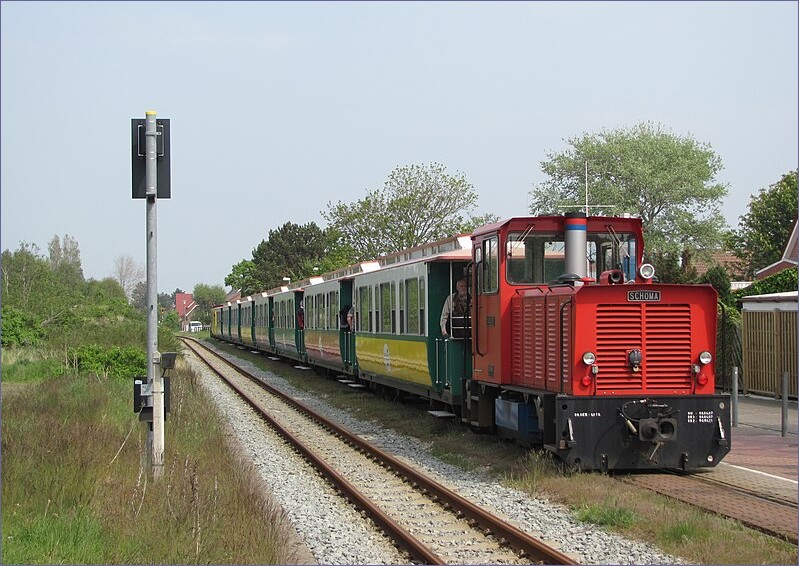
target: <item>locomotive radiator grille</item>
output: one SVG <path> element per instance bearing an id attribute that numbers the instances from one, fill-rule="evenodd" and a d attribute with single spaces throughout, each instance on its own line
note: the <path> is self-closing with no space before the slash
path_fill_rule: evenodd
<path id="1" fill-rule="evenodd" d="M 545 340 L 536 338 L 536 328 L 543 329 L 545 325 L 544 304 L 540 301 L 525 301 L 519 300 L 513 302 L 512 315 L 512 325 L 515 330 L 512 334 L 512 378 L 514 382 L 536 383 L 542 386 L 545 382 L 544 375 L 544 360 L 546 359 Z"/>
<path id="2" fill-rule="evenodd" d="M 600 369 L 597 379 L 597 392 L 654 391 L 672 392 L 680 390 L 690 390 L 692 377 L 691 370 L 691 314 L 689 305 L 661 304 L 637 304 L 621 305 L 597 305 L 597 363 Z M 643 355 L 643 364 L 639 371 L 634 371 L 628 360 L 628 352 L 633 349 L 640 349 Z"/>

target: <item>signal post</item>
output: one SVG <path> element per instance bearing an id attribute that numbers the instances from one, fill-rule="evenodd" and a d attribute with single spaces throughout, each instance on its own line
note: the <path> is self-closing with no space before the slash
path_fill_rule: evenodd
<path id="1" fill-rule="evenodd" d="M 169 131 L 169 120 L 156 120 L 156 111 L 146 111 L 145 120 L 131 119 L 133 198 L 146 198 L 147 288 L 147 384 L 141 384 L 138 400 L 134 384 L 134 409 L 139 406 L 140 418 L 149 422 L 149 429 L 146 459 L 151 468 L 154 479 L 158 480 L 163 476 L 164 460 L 164 424 L 165 420 L 164 379 L 161 373 L 162 357 L 158 349 L 157 266 L 157 213 L 156 206 L 158 198 L 170 198 Z"/>

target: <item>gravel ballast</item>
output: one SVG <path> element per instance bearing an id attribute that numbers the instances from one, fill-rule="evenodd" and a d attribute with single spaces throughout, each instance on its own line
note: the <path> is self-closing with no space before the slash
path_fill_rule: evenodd
<path id="1" fill-rule="evenodd" d="M 351 506 L 342 501 L 314 470 L 270 431 L 244 402 L 240 400 L 200 362 L 190 355 L 190 364 L 236 435 L 271 491 L 271 497 L 282 506 L 317 562 L 321 564 L 390 564 L 407 563 L 407 558 L 396 550 L 387 538 L 374 532 L 374 527 Z M 235 359 L 243 368 L 385 450 L 420 467 L 438 481 L 479 505 L 506 518 L 527 532 L 547 542 L 555 541 L 557 547 L 580 563 L 595 564 L 683 564 L 682 560 L 662 553 L 648 544 L 628 540 L 592 525 L 576 521 L 566 508 L 500 485 L 478 473 L 465 471 L 440 461 L 431 455 L 420 442 L 367 422 L 357 420 L 347 413 L 295 389 L 283 379 L 244 360 Z"/>

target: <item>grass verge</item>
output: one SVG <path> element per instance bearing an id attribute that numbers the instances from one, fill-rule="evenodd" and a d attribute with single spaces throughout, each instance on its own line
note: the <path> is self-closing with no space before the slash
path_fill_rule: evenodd
<path id="1" fill-rule="evenodd" d="M 23 373 L 12 368 L 18 360 L 7 359 L 4 352 L 3 366 L 2 431 L 2 563 L 78 563 L 196 563 L 285 564 L 294 561 L 293 551 L 287 545 L 290 527 L 280 508 L 262 497 L 264 492 L 251 463 L 235 455 L 226 444 L 225 431 L 212 405 L 197 386 L 196 376 L 180 362 L 172 375 L 172 407 L 165 426 L 167 454 L 163 479 L 155 484 L 141 463 L 147 440 L 147 428 L 132 412 L 132 382 L 75 375 L 32 379 L 33 371 L 50 371 L 47 360 L 29 360 Z M 6 378 L 23 375 L 24 388 Z"/>

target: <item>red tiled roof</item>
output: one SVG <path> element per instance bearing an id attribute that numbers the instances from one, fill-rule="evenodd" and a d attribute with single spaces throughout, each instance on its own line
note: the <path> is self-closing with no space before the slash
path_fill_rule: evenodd
<path id="1" fill-rule="evenodd" d="M 696 271 L 697 276 L 703 275 L 711 268 L 715 266 L 721 266 L 725 268 L 731 276 L 737 273 L 738 270 L 736 266 L 741 260 L 731 252 L 727 251 L 715 251 L 708 254 L 704 257 L 696 257 L 693 266 Z"/>

